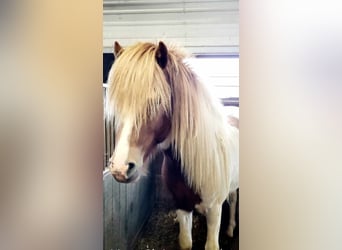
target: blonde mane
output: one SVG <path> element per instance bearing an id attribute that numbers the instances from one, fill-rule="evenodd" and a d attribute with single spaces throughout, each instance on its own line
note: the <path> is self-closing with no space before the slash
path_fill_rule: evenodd
<path id="1" fill-rule="evenodd" d="M 109 74 L 108 80 L 109 86 L 109 111 L 111 115 L 115 114 L 115 121 L 117 122 L 123 119 L 123 116 L 128 114 L 134 116 L 134 124 L 137 131 L 140 127 L 147 122 L 149 117 L 155 116 L 161 107 L 166 112 L 170 112 L 171 103 L 170 99 L 171 95 L 170 87 L 165 78 L 163 71 L 158 65 L 155 59 L 155 53 L 157 46 L 151 43 L 139 43 L 133 46 L 125 48 L 124 52 L 116 60 Z"/>
<path id="2" fill-rule="evenodd" d="M 200 194 L 207 192 L 218 193 L 213 199 L 227 197 L 230 184 L 231 166 L 237 163 L 238 159 L 232 158 L 234 148 L 238 147 L 238 130 L 228 125 L 226 117 L 222 111 L 222 105 L 213 97 L 190 67 L 183 61 L 188 56 L 177 47 L 168 46 L 168 60 L 165 70 L 161 69 L 155 59 L 155 52 L 158 46 L 151 43 L 140 43 L 127 48 L 114 64 L 109 77 L 109 83 L 116 82 L 110 86 L 109 95 L 115 115 L 120 117 L 125 114 L 134 114 L 135 125 L 138 129 L 146 121 L 148 117 L 157 113 L 159 107 L 171 115 L 172 121 L 171 140 L 175 155 L 181 162 L 183 172 L 189 184 Z"/>

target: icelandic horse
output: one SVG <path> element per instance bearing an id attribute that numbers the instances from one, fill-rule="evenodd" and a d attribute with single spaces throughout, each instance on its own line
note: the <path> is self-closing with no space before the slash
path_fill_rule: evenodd
<path id="1" fill-rule="evenodd" d="M 149 43 L 139 43 L 123 49 L 116 41 L 114 47 L 115 62 L 110 71 L 108 81 L 109 89 L 107 102 L 111 117 L 115 117 L 116 140 L 114 152 L 109 161 L 109 169 L 114 177 L 118 182 L 127 183 L 137 181 L 140 177 L 147 174 L 149 163 L 157 151 L 164 153 L 163 168 L 166 183 L 176 202 L 177 210 L 177 219 L 179 223 L 179 242 L 181 249 L 192 249 L 192 211 L 195 209 L 206 216 L 207 228 L 206 250 L 219 250 L 218 240 L 221 220 L 222 205 L 225 200 L 230 201 L 231 213 L 227 234 L 232 237 L 235 224 L 235 209 L 237 196 L 236 191 L 239 185 L 239 132 L 237 119 L 230 119 L 228 123 L 220 102 L 212 96 L 196 74 L 185 61 L 187 54 L 181 49 L 170 45 L 166 46 L 162 41 L 157 44 Z"/>

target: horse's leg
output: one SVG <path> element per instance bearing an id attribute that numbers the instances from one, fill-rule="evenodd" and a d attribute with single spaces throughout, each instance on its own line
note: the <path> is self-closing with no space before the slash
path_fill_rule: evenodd
<path id="1" fill-rule="evenodd" d="M 192 211 L 190 212 L 184 210 L 178 209 L 176 211 L 177 215 L 177 219 L 179 223 L 179 242 L 181 249 L 186 250 L 184 249 L 188 249 L 190 250 L 192 247 L 192 231 Z"/>
<path id="2" fill-rule="evenodd" d="M 235 229 L 236 223 L 235 217 L 236 212 L 237 198 L 237 192 L 236 190 L 229 194 L 230 216 L 228 228 L 226 232 L 229 237 L 233 237 L 234 227 Z"/>
<path id="3" fill-rule="evenodd" d="M 206 218 L 207 222 L 207 239 L 205 247 L 205 250 L 218 250 L 219 248 L 218 240 L 219 236 L 219 232 L 221 219 L 222 208 L 222 204 L 217 204 L 217 203 L 207 210 Z"/>

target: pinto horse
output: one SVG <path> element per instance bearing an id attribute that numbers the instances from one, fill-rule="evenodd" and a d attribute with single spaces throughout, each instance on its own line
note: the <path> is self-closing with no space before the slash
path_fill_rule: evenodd
<path id="1" fill-rule="evenodd" d="M 206 216 L 207 226 L 207 238 L 205 246 L 206 250 L 219 250 L 218 240 L 223 202 L 230 199 L 232 209 L 230 222 L 227 233 L 232 237 L 235 224 L 236 191 L 238 187 L 239 141 L 238 120 L 230 119 L 228 123 L 220 102 L 212 96 L 196 74 L 186 62 L 187 54 L 181 49 L 170 45 L 166 46 L 162 41 L 157 44 L 149 43 L 139 43 L 123 49 L 116 41 L 114 47 L 114 53 L 116 60 L 110 71 L 108 81 L 109 86 L 108 103 L 111 115 L 115 117 L 116 141 L 115 149 L 109 163 L 109 169 L 116 180 L 125 183 L 136 181 L 143 175 L 147 175 L 149 162 L 158 150 L 164 153 L 163 169 L 167 185 L 175 199 L 177 208 L 177 218 L 180 226 L 179 241 L 181 249 L 192 249 L 191 229 L 192 225 L 192 211 L 195 209 Z"/>

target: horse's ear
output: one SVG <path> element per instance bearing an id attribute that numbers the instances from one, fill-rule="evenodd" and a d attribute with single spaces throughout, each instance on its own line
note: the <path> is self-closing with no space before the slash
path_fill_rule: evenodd
<path id="1" fill-rule="evenodd" d="M 114 43 L 114 57 L 117 58 L 120 56 L 120 55 L 124 50 L 121 46 L 116 40 Z"/>
<path id="2" fill-rule="evenodd" d="M 166 67 L 168 58 L 168 52 L 166 46 L 163 42 L 160 41 L 158 47 L 156 51 L 156 55 L 155 55 L 157 62 L 162 69 L 164 69 Z"/>

